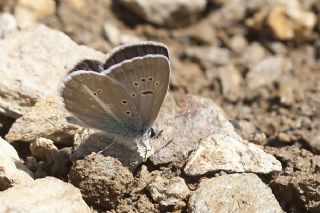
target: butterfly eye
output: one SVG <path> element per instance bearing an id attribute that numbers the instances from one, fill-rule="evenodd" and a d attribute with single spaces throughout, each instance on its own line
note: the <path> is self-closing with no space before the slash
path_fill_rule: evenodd
<path id="1" fill-rule="evenodd" d="M 97 89 L 97 92 L 100 93 L 102 92 L 102 89 Z"/>
<path id="2" fill-rule="evenodd" d="M 137 82 L 133 82 L 133 85 L 137 87 L 139 86 L 139 83 Z"/>
<path id="3" fill-rule="evenodd" d="M 126 112 L 127 115 L 131 115 L 131 112 L 130 111 L 126 111 Z"/>
<path id="4" fill-rule="evenodd" d="M 155 85 L 158 86 L 161 84 L 159 82 L 155 82 Z"/>
<path id="5" fill-rule="evenodd" d="M 145 78 L 141 78 L 140 80 L 141 82 L 145 82 L 147 80 Z"/>
<path id="6" fill-rule="evenodd" d="M 149 81 L 153 81 L 153 77 L 149 77 L 148 79 Z"/>
<path id="7" fill-rule="evenodd" d="M 121 103 L 125 105 L 128 103 L 126 100 L 122 100 Z"/>
<path id="8" fill-rule="evenodd" d="M 93 95 L 96 96 L 98 94 L 95 92 L 93 92 Z"/>

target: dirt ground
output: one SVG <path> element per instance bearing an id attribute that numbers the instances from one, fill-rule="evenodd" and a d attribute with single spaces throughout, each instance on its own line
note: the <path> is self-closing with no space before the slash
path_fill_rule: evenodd
<path id="1" fill-rule="evenodd" d="M 172 69 L 170 91 L 176 97 L 186 94 L 194 94 L 209 98 L 222 107 L 239 134 L 251 142 L 264 146 L 265 150 L 281 161 L 284 171 L 280 174 L 261 176 L 272 189 L 283 210 L 287 212 L 317 212 L 320 208 L 320 78 L 320 2 L 316 0 L 300 1 L 302 10 L 311 12 L 316 18 L 316 24 L 309 29 L 296 22 L 274 23 L 268 18 L 276 6 L 267 0 L 258 2 L 248 1 L 210 1 L 203 12 L 189 23 L 178 26 L 161 26 L 138 16 L 121 4 L 101 0 L 92 2 L 83 0 L 86 9 L 78 9 L 76 3 L 65 3 L 68 1 L 56 1 L 56 8 L 53 13 L 37 20 L 52 28 L 65 32 L 76 42 L 106 53 L 114 46 L 118 45 L 117 37 L 106 36 L 105 27 L 109 24 L 116 27 L 120 34 L 127 35 L 129 39 L 140 39 L 161 41 L 169 47 Z M 274 26 L 281 26 L 285 32 L 287 24 L 293 27 L 294 36 L 288 37 L 277 35 Z M 3 11 L 15 11 L 15 6 L 8 3 L 3 6 Z M 2 130 L 1 136 L 8 128 L 10 122 Z M 281 16 L 277 19 L 291 18 L 287 15 Z M 231 7 L 232 2 L 239 4 Z M 239 5 L 243 6 L 242 11 Z"/>

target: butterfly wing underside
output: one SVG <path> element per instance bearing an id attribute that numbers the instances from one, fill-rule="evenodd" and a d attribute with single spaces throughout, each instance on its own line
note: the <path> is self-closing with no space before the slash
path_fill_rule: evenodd
<path id="1" fill-rule="evenodd" d="M 61 95 L 63 97 L 66 109 L 88 126 L 111 133 L 124 135 L 133 132 L 137 132 L 141 127 L 141 122 L 139 117 L 139 113 L 132 99 L 129 95 L 124 87 L 117 81 L 107 76 L 95 72 L 85 71 L 78 71 L 68 76 L 67 80 L 65 80 Z"/>
<path id="2" fill-rule="evenodd" d="M 119 82 L 120 82 L 127 91 L 135 105 L 142 122 L 142 130 L 145 131 L 151 127 L 158 114 L 168 89 L 169 84 L 170 68 L 168 59 L 166 56 L 155 54 L 157 55 L 148 55 L 141 57 L 136 57 L 130 60 L 126 60 L 118 64 L 112 66 L 107 70 L 102 73 Z"/>

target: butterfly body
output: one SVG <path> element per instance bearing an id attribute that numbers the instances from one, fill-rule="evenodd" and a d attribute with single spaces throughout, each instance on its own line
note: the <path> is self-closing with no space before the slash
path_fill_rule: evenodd
<path id="1" fill-rule="evenodd" d="M 170 70 L 169 60 L 167 48 L 163 44 L 154 42 L 142 42 L 121 46 L 112 51 L 104 64 L 98 61 L 92 60 L 84 60 L 76 65 L 64 79 L 61 94 L 67 110 L 72 113 L 82 126 L 90 127 L 101 130 L 113 136 L 115 141 L 124 145 L 131 149 L 135 149 L 140 153 L 143 149 L 148 150 L 152 150 L 149 142 L 151 127 L 157 116 L 168 89 Z"/>

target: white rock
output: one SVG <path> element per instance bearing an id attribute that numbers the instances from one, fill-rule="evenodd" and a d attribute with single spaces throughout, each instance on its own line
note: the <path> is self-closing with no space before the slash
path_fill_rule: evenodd
<path id="1" fill-rule="evenodd" d="M 104 31 L 106 38 L 110 41 L 112 45 L 119 45 L 121 42 L 121 33 L 119 29 L 115 24 L 110 21 L 105 21 L 104 24 Z"/>
<path id="2" fill-rule="evenodd" d="M 160 205 L 168 207 L 169 206 L 174 206 L 175 209 L 179 209 L 185 206 L 186 205 L 184 201 L 190 193 L 190 191 L 187 186 L 183 178 L 179 177 L 174 177 L 169 179 L 164 177 L 158 176 L 149 184 L 148 189 L 149 192 L 154 201 L 160 203 Z"/>
<path id="3" fill-rule="evenodd" d="M 29 147 L 32 154 L 34 156 L 37 158 L 42 160 L 47 159 L 48 155 L 53 151 L 58 151 L 57 147 L 55 146 L 53 141 L 49 139 L 39 137 L 41 138 L 37 138 L 34 142 L 30 143 L 30 145 Z"/>
<path id="4" fill-rule="evenodd" d="M 213 66 L 224 65 L 228 64 L 229 62 L 230 54 L 229 50 L 225 48 L 209 47 L 193 47 L 191 48 L 187 48 L 186 53 L 185 51 L 186 56 L 198 62 L 203 68 L 208 69 L 212 68 Z"/>
<path id="5" fill-rule="evenodd" d="M 59 83 L 62 78 L 70 68 L 82 59 L 86 58 L 102 60 L 104 56 L 103 54 L 87 47 L 78 45 L 71 40 L 68 36 L 56 30 L 52 30 L 42 25 L 36 25 L 14 33 L 8 37 L 0 41 L 0 93 L 3 94 L 0 98 L 0 113 L 10 117 L 17 118 L 26 112 L 30 106 L 33 106 L 38 99 L 47 96 L 58 94 Z"/>
<path id="6" fill-rule="evenodd" d="M 253 68 L 248 74 L 246 77 L 247 84 L 249 89 L 253 90 L 259 87 L 269 85 L 274 82 L 280 79 L 280 78 L 283 74 L 288 73 L 292 66 L 292 64 L 284 58 L 279 56 L 274 56 L 276 57 L 269 57 L 263 60 L 259 63 L 253 67 Z"/>
<path id="7" fill-rule="evenodd" d="M 187 212 L 194 213 L 227 212 L 252 213 L 278 213 L 283 212 L 278 202 L 272 193 L 271 189 L 264 184 L 255 174 L 234 174 L 230 175 L 226 175 L 201 181 L 196 191 L 191 196 L 189 200 L 189 211 Z"/>
<path id="8" fill-rule="evenodd" d="M 19 157 L 15 149 L 7 142 L 0 137 L 0 187 L 0 191 L 4 190 L 12 186 L 21 185 L 26 185 L 32 182 L 33 182 L 33 175 L 31 171 L 27 168 L 19 158 Z"/>
<path id="9" fill-rule="evenodd" d="M 79 126 L 67 122 L 66 117 L 70 115 L 62 107 L 62 105 L 57 97 L 51 97 L 42 100 L 38 102 L 35 106 L 30 108 L 29 111 L 19 118 L 14 122 L 6 136 L 6 140 L 9 142 L 17 141 L 32 142 L 36 141 L 39 137 L 50 139 L 57 144 L 72 145 L 73 141 L 74 134 L 79 130 Z"/>
<path id="10" fill-rule="evenodd" d="M 204 139 L 203 139 L 198 148 L 191 154 L 185 167 L 184 172 L 189 175 L 202 175 L 208 172 L 219 171 L 243 172 L 266 173 L 277 171 L 281 171 L 282 169 L 281 163 L 273 156 L 263 151 L 259 146 L 237 138 L 235 138 L 227 134 L 214 134 Z"/>
<path id="11" fill-rule="evenodd" d="M 26 187 L 15 187 L 7 190 L 1 193 L 0 194 L 1 205 L 0 206 L 0 212 L 26 212 L 33 213 L 44 212 L 49 213 L 62 212 L 66 213 L 81 212 L 85 213 L 86 212 L 90 213 L 91 211 L 87 204 L 86 204 L 82 198 L 80 191 L 70 183 L 66 183 L 58 179 L 50 177 L 45 178 L 36 180 L 31 184 Z"/>
<path id="12" fill-rule="evenodd" d="M 191 23 L 195 21 L 200 14 L 205 10 L 207 2 L 206 0 L 174 0 L 170 1 L 170 3 L 166 0 L 152 0 L 154 1 L 146 0 L 120 0 L 118 1 L 137 15 L 146 20 L 154 24 L 164 26 L 170 26 L 168 27 L 177 26 L 184 26 Z"/>
<path id="13" fill-rule="evenodd" d="M 0 16 L 0 38 L 4 38 L 6 35 L 8 33 L 13 30 L 17 28 L 17 23 L 15 17 L 9 13 L 2 13 Z"/>

